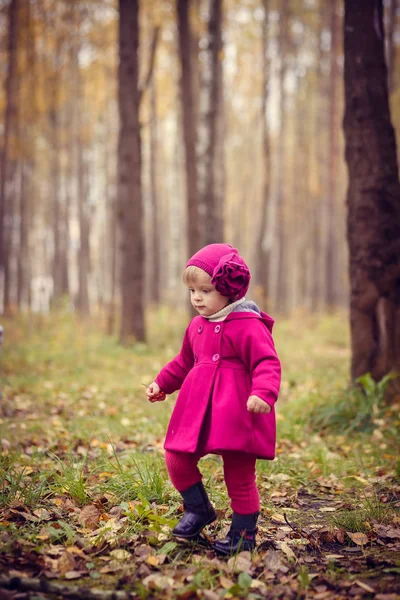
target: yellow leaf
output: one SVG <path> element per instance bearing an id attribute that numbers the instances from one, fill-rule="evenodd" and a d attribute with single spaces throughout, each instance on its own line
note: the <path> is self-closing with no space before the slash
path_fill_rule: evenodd
<path id="1" fill-rule="evenodd" d="M 365 545 L 369 541 L 367 536 L 363 533 L 359 532 L 354 533 L 350 532 L 346 532 L 347 534 L 354 543 L 358 545 Z"/>
<path id="2" fill-rule="evenodd" d="M 224 589 L 228 589 L 232 587 L 234 584 L 234 582 L 226 577 L 222 575 L 219 577 L 220 584 Z M 226 595 L 225 596 L 226 598 Z"/>
<path id="3" fill-rule="evenodd" d="M 127 550 L 121 549 L 116 549 L 112 551 L 111 550 L 110 555 L 117 560 L 127 560 L 131 555 Z"/>
<path id="4" fill-rule="evenodd" d="M 273 522 L 282 523 L 286 523 L 284 516 L 284 515 L 278 513 L 274 513 L 271 517 L 271 519 Z"/>
<path id="5" fill-rule="evenodd" d="M 158 566 L 158 557 L 154 555 L 149 555 L 147 558 L 147 563 L 152 566 Z"/>

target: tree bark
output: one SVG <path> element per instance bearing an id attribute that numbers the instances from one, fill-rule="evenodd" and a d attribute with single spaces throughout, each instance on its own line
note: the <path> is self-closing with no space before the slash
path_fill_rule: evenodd
<path id="1" fill-rule="evenodd" d="M 388 84 L 389 94 L 395 90 L 395 74 L 396 52 L 395 34 L 396 18 L 399 7 L 399 0 L 390 0 L 387 17 L 387 29 L 386 33 L 387 47 L 387 57 L 388 79 Z"/>
<path id="2" fill-rule="evenodd" d="M 151 282 L 150 287 L 151 301 L 158 305 L 160 301 L 160 279 L 161 275 L 160 266 L 160 237 L 161 233 L 160 226 L 160 213 L 158 187 L 158 125 L 157 102 L 157 93 L 156 82 L 153 80 L 151 84 L 151 91 L 150 108 L 151 112 L 150 129 L 150 192 L 151 214 Z"/>
<path id="3" fill-rule="evenodd" d="M 118 153 L 118 189 L 122 252 L 121 269 L 121 291 L 122 307 L 120 339 L 123 344 L 132 341 L 145 341 L 144 304 L 144 249 L 141 171 L 141 146 L 139 112 L 140 97 L 139 80 L 139 0 L 119 0 L 119 56 L 118 91 L 120 123 Z"/>
<path id="4" fill-rule="evenodd" d="M 288 36 L 289 0 L 281 0 L 280 4 L 279 27 L 279 51 L 280 57 L 279 84 L 279 95 L 280 99 L 279 112 L 279 120 L 280 124 L 279 131 L 277 165 L 277 237 L 275 241 L 277 245 L 277 282 L 276 299 L 277 307 L 280 311 L 285 312 L 287 308 L 286 264 L 285 231 L 285 168 L 286 148 L 287 112 L 286 108 L 287 96 L 285 87 L 288 56 L 288 47 L 289 43 Z"/>
<path id="5" fill-rule="evenodd" d="M 266 299 L 269 293 L 269 265 L 271 250 L 271 245 L 267 236 L 268 219 L 268 215 L 270 196 L 270 180 L 271 170 L 270 147 L 269 130 L 267 114 L 267 109 L 269 97 L 269 90 L 270 68 L 268 53 L 269 35 L 269 0 L 263 0 L 263 13 L 264 11 L 262 26 L 262 63 L 263 67 L 262 84 L 261 120 L 262 134 L 262 159 L 264 168 L 263 173 L 261 208 L 261 214 L 256 246 L 257 247 L 256 258 L 255 281 L 262 291 L 262 295 Z"/>
<path id="6" fill-rule="evenodd" d="M 53 208 L 53 280 L 53 299 L 55 306 L 58 306 L 62 298 L 69 293 L 67 251 L 67 233 L 68 221 L 66 208 L 62 200 L 61 189 L 61 166 L 60 161 L 62 144 L 61 137 L 61 126 L 60 101 L 62 68 L 61 63 L 61 54 L 63 50 L 63 41 L 61 37 L 57 41 L 57 47 L 54 56 L 53 72 L 49 87 L 50 100 L 49 115 L 51 154 L 51 185 Z M 54 16 L 57 20 L 57 11 Z"/>
<path id="7" fill-rule="evenodd" d="M 382 0 L 365 0 L 362 4 L 355 0 L 345 0 L 344 46 L 345 54 L 344 72 L 345 76 L 345 107 L 344 126 L 349 183 L 347 195 L 348 210 L 347 231 L 350 257 L 350 284 L 351 288 L 350 309 L 352 357 L 351 366 L 351 375 L 354 379 L 368 372 L 378 381 L 390 371 L 400 371 L 400 188 L 397 163 L 395 134 L 391 123 L 388 98 L 387 72 L 384 54 L 384 37 L 382 17 Z"/>
<path id="8" fill-rule="evenodd" d="M 9 152 L 10 134 L 15 123 L 18 109 L 17 104 L 17 50 L 18 23 L 19 9 L 19 0 L 11 0 L 8 10 L 8 60 L 6 82 L 6 102 L 4 118 L 3 149 L 2 147 L 0 170 L 0 284 L 3 277 L 3 300 L 2 302 L 4 310 L 8 310 L 9 298 L 9 255 L 7 245 L 7 239 L 11 237 L 6 232 L 6 223 L 5 223 L 7 199 L 6 198 L 6 185 L 9 175 Z"/>
<path id="9" fill-rule="evenodd" d="M 90 210 L 88 201 L 89 191 L 89 168 L 82 140 L 78 139 L 77 157 L 78 161 L 77 169 L 78 175 L 78 200 L 79 236 L 78 273 L 78 285 L 77 308 L 82 317 L 88 315 L 90 310 L 88 282 L 89 282 L 90 266 Z M 81 126 L 79 117 L 78 122 Z"/>
<path id="10" fill-rule="evenodd" d="M 329 91 L 329 127 L 327 160 L 327 178 L 326 219 L 327 231 L 325 265 L 326 280 L 325 297 L 325 304 L 328 309 L 332 309 L 337 304 L 338 272 L 338 265 L 337 260 L 338 256 L 336 232 L 338 219 L 336 205 L 338 165 L 338 136 L 339 132 L 338 121 L 338 84 L 339 68 L 338 64 L 339 44 L 339 30 L 338 0 L 331 0 L 330 7 L 330 31 L 331 37 L 330 60 Z"/>
<path id="11" fill-rule="evenodd" d="M 222 0 L 210 0 L 210 8 L 208 46 L 209 81 L 208 94 L 208 110 L 206 116 L 207 138 L 208 145 L 205 156 L 205 175 L 206 181 L 203 201 L 205 212 L 204 244 L 219 242 L 223 239 L 223 208 L 225 177 L 224 160 L 223 94 L 222 54 L 223 50 L 222 37 Z"/>
<path id="12" fill-rule="evenodd" d="M 179 39 L 179 55 L 181 67 L 181 95 L 184 143 L 185 151 L 186 190 L 187 212 L 187 228 L 188 252 L 191 257 L 201 246 L 200 233 L 199 202 L 196 148 L 196 134 L 195 107 L 193 95 L 193 75 L 191 67 L 192 44 L 189 17 L 189 0 L 177 0 L 177 12 Z"/>

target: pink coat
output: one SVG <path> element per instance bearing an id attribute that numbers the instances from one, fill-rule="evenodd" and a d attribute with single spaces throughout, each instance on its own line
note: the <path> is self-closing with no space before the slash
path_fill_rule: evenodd
<path id="1" fill-rule="evenodd" d="M 211 322 L 199 315 L 193 318 L 186 331 L 180 353 L 162 369 L 156 379 L 157 384 L 168 394 L 181 389 L 169 423 L 165 443 L 165 449 L 177 452 L 219 453 L 223 451 L 239 451 L 255 455 L 260 458 L 273 459 L 275 455 L 276 427 L 274 406 L 279 392 L 281 369 L 271 334 L 273 321 L 265 312 L 258 315 L 253 312 L 238 312 L 232 311 L 223 322 Z M 257 414 L 248 412 L 246 405 L 248 397 L 256 394 L 273 408 L 269 414 Z"/>

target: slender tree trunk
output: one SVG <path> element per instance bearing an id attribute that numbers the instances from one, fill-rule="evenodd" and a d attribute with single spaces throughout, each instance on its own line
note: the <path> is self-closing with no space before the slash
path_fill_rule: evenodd
<path id="1" fill-rule="evenodd" d="M 3 144 L 0 167 L 0 285 L 3 278 L 3 297 L 2 302 L 4 310 L 8 310 L 9 298 L 9 254 L 7 246 L 7 239 L 11 236 L 6 234 L 6 223 L 5 219 L 7 202 L 6 197 L 6 186 L 9 176 L 9 153 L 10 135 L 16 120 L 18 110 L 17 105 L 18 100 L 17 97 L 17 55 L 18 19 L 20 7 L 19 0 L 11 0 L 8 9 L 8 60 L 6 80 L 6 92 L 4 121 Z"/>
<path id="2" fill-rule="evenodd" d="M 141 144 L 139 114 L 140 97 L 139 82 L 139 0 L 119 0 L 119 56 L 118 91 L 120 124 L 118 154 L 118 194 L 120 210 L 121 237 L 122 251 L 121 279 L 122 315 L 121 322 L 120 339 L 123 344 L 132 340 L 145 341 L 144 304 L 144 249 L 141 171 Z"/>
<path id="3" fill-rule="evenodd" d="M 207 124 L 207 137 L 208 145 L 205 157 L 206 163 L 205 175 L 206 179 L 204 199 L 205 215 L 204 243 L 220 242 L 223 238 L 223 207 L 225 178 L 224 173 L 224 154 L 223 95 L 222 54 L 223 50 L 222 37 L 222 0 L 210 0 L 209 37 L 208 53 L 209 57 L 210 73 L 208 93 L 208 110 L 206 118 Z"/>
<path id="4" fill-rule="evenodd" d="M 327 274 L 326 267 L 328 232 L 329 225 L 328 221 L 326 173 L 328 172 L 328 145 L 325 141 L 326 137 L 323 132 L 329 129 L 326 116 L 328 112 L 328 83 L 324 73 L 326 51 L 324 49 L 324 36 L 327 27 L 329 6 L 324 0 L 319 0 L 318 21 L 318 48 L 316 62 L 317 91 L 314 97 L 314 131 L 313 140 L 315 152 L 314 159 L 315 185 L 317 193 L 313 216 L 313 232 L 312 237 L 314 250 L 313 254 L 314 264 L 312 309 L 321 311 L 325 309 L 326 301 Z"/>
<path id="5" fill-rule="evenodd" d="M 338 83 L 339 69 L 338 65 L 339 43 L 339 30 L 338 0 L 331 0 L 330 7 L 330 25 L 331 39 L 330 62 L 329 103 L 329 130 L 328 143 L 327 204 L 326 210 L 327 226 L 327 242 L 325 262 L 326 278 L 325 303 L 328 308 L 332 308 L 336 305 L 338 297 L 337 291 L 338 283 L 337 245 L 336 232 L 338 219 L 336 205 L 338 166 L 338 137 L 339 133 L 338 118 Z"/>
<path id="6" fill-rule="evenodd" d="M 89 291 L 88 286 L 90 270 L 90 245 L 89 241 L 90 231 L 90 210 L 88 201 L 89 191 L 89 170 L 88 161 L 85 155 L 85 151 L 82 140 L 78 139 L 77 157 L 78 161 L 77 169 L 78 175 L 78 210 L 80 239 L 78 259 L 78 288 L 77 307 L 80 315 L 89 315 Z M 78 119 L 79 131 L 81 126 L 79 117 Z"/>
<path id="7" fill-rule="evenodd" d="M 151 214 L 151 236 L 152 240 L 151 247 L 151 283 L 150 287 L 151 299 L 155 304 L 159 304 L 160 300 L 160 237 L 161 233 L 160 224 L 160 213 L 158 187 L 158 179 L 157 175 L 158 169 L 158 125 L 157 102 L 157 92 L 156 83 L 153 79 L 151 86 L 151 93 L 150 108 L 151 112 L 150 127 L 150 184 Z"/>
<path id="8" fill-rule="evenodd" d="M 196 134 L 195 107 L 193 95 L 193 76 L 191 65 L 192 44 L 189 17 L 189 0 L 177 0 L 177 12 L 179 39 L 179 53 L 181 68 L 181 94 L 184 142 L 185 150 L 187 217 L 187 228 L 188 250 L 189 255 L 193 255 L 199 248 L 201 243 L 200 236 L 199 202 L 197 168 L 196 145 Z"/>
<path id="9" fill-rule="evenodd" d="M 104 151 L 105 192 L 106 209 L 108 232 L 107 236 L 109 252 L 109 261 L 107 266 L 107 270 L 110 274 L 109 281 L 110 290 L 109 295 L 109 302 L 107 318 L 107 333 L 110 335 L 114 334 L 116 313 L 117 277 L 118 265 L 118 206 L 114 186 L 111 185 L 111 158 L 108 140 L 110 136 L 112 118 L 108 112 L 105 128 Z"/>
<path id="10" fill-rule="evenodd" d="M 19 228 L 19 242 L 17 262 L 17 303 L 20 310 L 23 308 L 24 301 L 27 301 L 27 280 L 29 260 L 28 251 L 29 243 L 28 239 L 29 233 L 28 225 L 30 220 L 29 215 L 29 208 L 27 184 L 27 167 L 23 161 L 20 171 L 20 195 Z"/>
<path id="11" fill-rule="evenodd" d="M 388 79 L 388 84 L 389 94 L 395 90 L 395 77 L 396 55 L 395 32 L 396 18 L 400 5 L 399 0 L 391 0 L 388 8 L 386 40 L 387 40 L 387 57 Z"/>
<path id="12" fill-rule="evenodd" d="M 269 128 L 268 125 L 267 110 L 269 97 L 269 90 L 270 68 L 268 53 L 269 35 L 269 0 L 263 0 L 263 8 L 264 16 L 262 24 L 262 63 L 263 67 L 262 86 L 261 121 L 262 133 L 262 149 L 263 175 L 262 190 L 261 215 L 256 245 L 257 249 L 256 256 L 257 257 L 255 277 L 256 283 L 261 288 L 264 298 L 267 298 L 269 293 L 269 265 L 271 250 L 271 245 L 267 236 L 268 219 L 267 218 L 270 200 L 270 178 L 271 170 Z"/>
<path id="13" fill-rule="evenodd" d="M 277 262 L 278 266 L 277 279 L 277 293 L 276 300 L 278 310 L 285 312 L 287 307 L 286 271 L 285 224 L 285 168 L 287 117 L 286 110 L 287 96 L 285 87 L 288 56 L 288 38 L 289 0 L 281 0 L 280 4 L 279 27 L 279 49 L 280 59 L 279 82 L 279 94 L 280 98 L 279 113 L 279 120 L 280 124 L 279 131 L 277 165 L 277 237 L 276 241 L 277 245 Z"/>
<path id="14" fill-rule="evenodd" d="M 345 54 L 345 109 L 344 126 L 349 183 L 347 195 L 348 209 L 348 238 L 350 257 L 350 281 L 351 289 L 350 310 L 352 355 L 351 374 L 353 379 L 370 371 L 376 381 L 391 371 L 400 371 L 400 188 L 397 163 L 395 135 L 391 122 L 388 99 L 387 72 L 385 63 L 382 0 L 365 0 L 362 4 L 356 0 L 345 0 L 344 44 Z"/>
<path id="15" fill-rule="evenodd" d="M 62 201 L 61 188 L 61 166 L 60 161 L 62 144 L 61 139 L 60 92 L 61 80 L 61 71 L 60 60 L 62 49 L 62 43 L 59 39 L 55 54 L 52 78 L 50 84 L 50 98 L 49 119 L 51 142 L 51 188 L 53 207 L 53 249 L 53 300 L 56 306 L 57 306 L 64 295 L 68 294 L 68 289 L 67 284 L 68 278 L 66 274 L 68 269 L 65 242 L 66 233 L 65 230 L 66 225 L 65 208 Z"/>

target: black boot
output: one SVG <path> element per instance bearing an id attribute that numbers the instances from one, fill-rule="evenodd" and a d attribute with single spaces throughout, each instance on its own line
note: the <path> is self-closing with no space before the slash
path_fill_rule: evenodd
<path id="1" fill-rule="evenodd" d="M 195 539 L 200 533 L 205 526 L 213 522 L 217 517 L 216 513 L 208 498 L 202 482 L 200 481 L 181 493 L 184 503 L 185 512 L 181 520 L 172 531 L 172 535 L 182 538 L 189 539 Z"/>
<path id="2" fill-rule="evenodd" d="M 214 544 L 214 548 L 217 553 L 225 555 L 235 554 L 242 551 L 253 551 L 256 545 L 257 521 L 259 513 L 258 512 L 246 515 L 241 515 L 233 512 L 231 527 L 225 539 L 216 541 Z"/>

